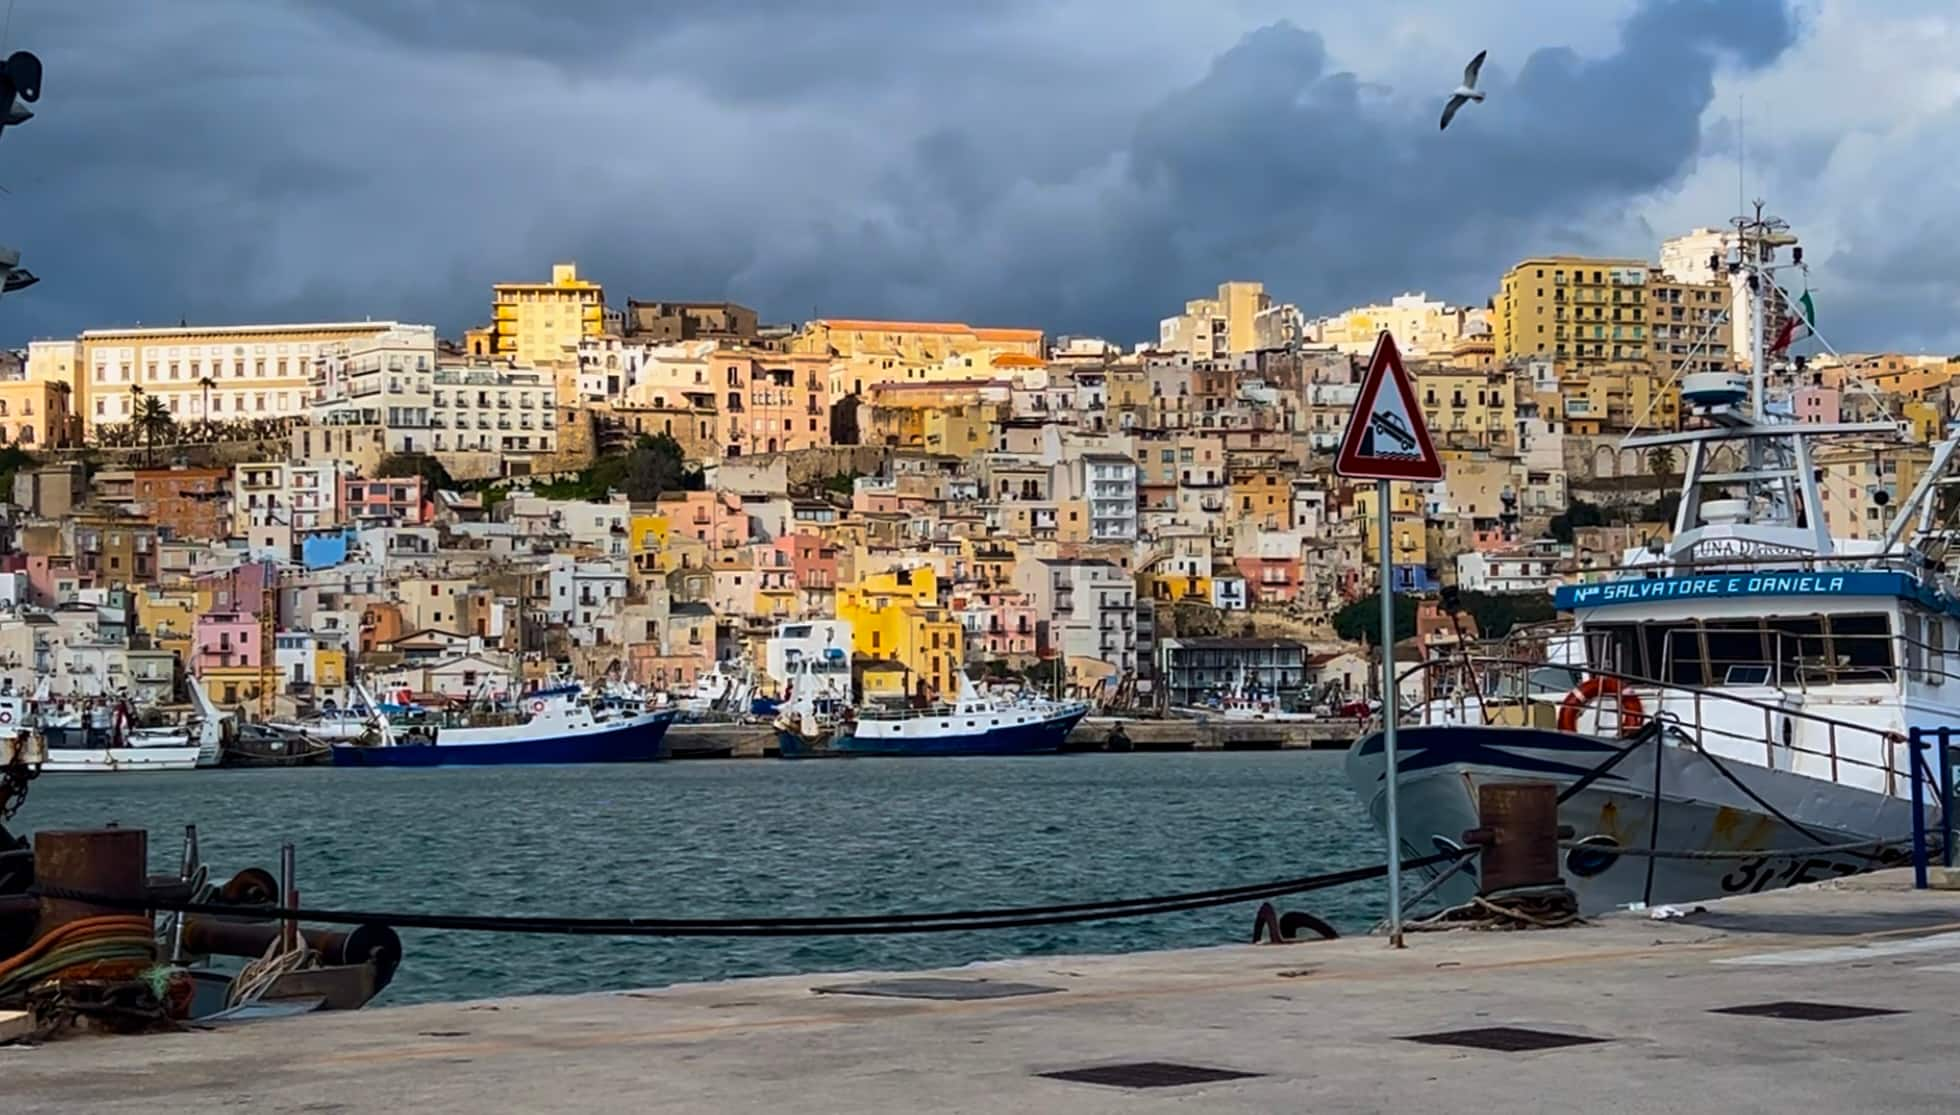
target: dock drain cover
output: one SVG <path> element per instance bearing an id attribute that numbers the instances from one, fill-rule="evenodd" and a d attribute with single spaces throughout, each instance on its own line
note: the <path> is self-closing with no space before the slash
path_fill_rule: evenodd
<path id="1" fill-rule="evenodd" d="M 1059 992 L 1060 988 L 1021 983 L 973 979 L 917 977 L 823 986 L 812 988 L 817 993 L 939 1000 L 976 1000 L 1037 995 Z"/>
<path id="2" fill-rule="evenodd" d="M 1264 1074 L 1163 1062 L 1135 1062 L 1042 1073 L 1041 1077 L 1065 1081 L 1135 1089 L 1164 1088 L 1258 1077 Z"/>
<path id="3" fill-rule="evenodd" d="M 1602 1043 L 1605 1039 L 1512 1027 L 1488 1027 L 1410 1036 L 1403 1040 L 1427 1044 L 1460 1046 L 1502 1052 L 1527 1052 L 1590 1044 Z"/>
<path id="4" fill-rule="evenodd" d="M 1759 1004 L 1716 1009 L 1713 1013 L 1807 1021 L 1839 1021 L 1907 1013 L 1898 1010 L 1850 1005 L 1799 1001 L 1780 1001 Z"/>

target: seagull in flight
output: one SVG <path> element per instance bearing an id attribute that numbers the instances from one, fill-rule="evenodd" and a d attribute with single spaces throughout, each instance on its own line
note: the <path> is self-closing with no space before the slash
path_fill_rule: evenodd
<path id="1" fill-rule="evenodd" d="M 1488 50 L 1480 52 L 1469 62 L 1464 71 L 1463 82 L 1453 93 L 1442 114 L 1440 129 L 1446 129 L 1459 110 L 1466 102 L 1473 101 L 1481 103 L 1485 100 L 1485 92 L 1475 89 L 1481 67 Z"/>

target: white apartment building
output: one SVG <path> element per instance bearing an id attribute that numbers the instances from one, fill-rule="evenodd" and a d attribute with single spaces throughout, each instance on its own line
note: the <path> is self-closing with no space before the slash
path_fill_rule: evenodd
<path id="1" fill-rule="evenodd" d="M 428 413 L 432 438 L 430 447 L 439 458 L 446 453 L 485 453 L 526 456 L 555 452 L 557 444 L 556 429 L 557 392 L 552 376 L 532 369 L 479 358 L 465 362 L 445 360 L 435 371 Z"/>
<path id="2" fill-rule="evenodd" d="M 328 346 L 315 363 L 313 378 L 314 394 L 310 412 L 314 425 L 381 427 L 383 431 L 385 453 L 428 452 L 432 447 L 429 435 L 437 340 L 433 326 L 411 325 L 393 327 L 375 336 Z"/>
<path id="3" fill-rule="evenodd" d="M 144 396 L 159 398 L 178 421 L 256 419 L 301 417 L 308 413 L 318 359 L 342 346 L 403 328 L 394 322 L 339 323 L 87 330 L 75 342 L 72 372 L 77 412 L 89 430 L 99 423 L 129 422 Z M 49 347 L 36 370 L 55 376 L 62 354 Z"/>
<path id="4" fill-rule="evenodd" d="M 1134 457 L 1117 454 L 1091 453 L 1082 457 L 1080 466 L 1084 474 L 1086 494 L 1089 503 L 1091 539 L 1096 542 L 1134 542 L 1138 535 L 1138 489 L 1137 466 Z"/>

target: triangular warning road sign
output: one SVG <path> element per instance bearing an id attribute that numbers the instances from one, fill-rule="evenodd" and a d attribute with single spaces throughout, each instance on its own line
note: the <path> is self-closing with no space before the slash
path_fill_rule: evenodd
<path id="1" fill-rule="evenodd" d="M 1335 462 L 1335 473 L 1347 478 L 1422 481 L 1435 481 L 1443 479 L 1442 465 L 1430 437 L 1398 349 L 1389 331 L 1380 333 Z"/>

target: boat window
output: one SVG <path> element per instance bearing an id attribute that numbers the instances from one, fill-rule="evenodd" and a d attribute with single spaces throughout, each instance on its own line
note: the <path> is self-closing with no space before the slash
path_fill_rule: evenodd
<path id="1" fill-rule="evenodd" d="M 1895 665 L 1890 622 L 1885 614 L 1825 616 L 1824 652 L 1814 664 L 1806 659 L 1803 676 L 1806 684 L 1825 684 L 1892 680 Z"/>
<path id="2" fill-rule="evenodd" d="M 1645 678 L 1654 676 L 1647 667 L 1648 660 L 1640 639 L 1640 628 L 1629 624 L 1608 624 L 1588 627 L 1584 636 L 1588 662 L 1594 668 L 1605 672 Z"/>
<path id="3" fill-rule="evenodd" d="M 1726 686 L 1765 686 L 1770 684 L 1772 671 L 1768 665 L 1731 665 L 1726 671 L 1722 684 Z"/>

